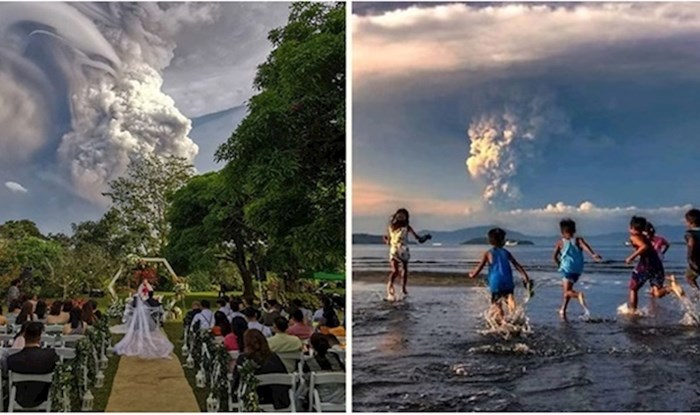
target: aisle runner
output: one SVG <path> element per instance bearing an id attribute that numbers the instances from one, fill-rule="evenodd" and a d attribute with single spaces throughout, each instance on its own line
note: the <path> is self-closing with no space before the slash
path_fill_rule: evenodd
<path id="1" fill-rule="evenodd" d="M 179 360 L 173 354 L 171 359 L 160 359 L 150 360 L 133 357 L 121 357 L 105 412 L 201 412 L 192 390 L 186 379 Z"/>

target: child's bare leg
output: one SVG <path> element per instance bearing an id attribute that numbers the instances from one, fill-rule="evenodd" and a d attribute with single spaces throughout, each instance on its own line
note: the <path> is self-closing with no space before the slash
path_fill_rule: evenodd
<path id="1" fill-rule="evenodd" d="M 638 291 L 630 288 L 629 292 L 628 307 L 633 313 L 637 310 L 638 300 Z"/>
<path id="2" fill-rule="evenodd" d="M 496 320 L 499 324 L 503 322 L 504 320 L 504 314 L 501 302 L 501 300 L 500 300 L 493 304 L 492 305 L 492 312 L 494 315 Z"/>
<path id="3" fill-rule="evenodd" d="M 408 269 L 408 262 L 403 262 L 402 279 L 402 291 L 404 295 L 408 295 L 407 289 Z"/>
<path id="4" fill-rule="evenodd" d="M 690 272 L 686 274 L 686 279 L 690 286 L 696 289 L 696 290 L 700 290 L 700 287 L 699 287 L 697 282 L 698 276 L 690 273 Z"/>
<path id="5" fill-rule="evenodd" d="M 573 298 L 579 298 L 579 293 L 573 289 L 573 284 L 570 280 L 565 279 L 563 283 L 563 302 L 562 306 L 560 310 L 560 316 L 565 317 L 570 299 Z"/>
<path id="6" fill-rule="evenodd" d="M 509 314 L 511 314 L 511 315 L 515 312 L 516 306 L 516 302 L 515 298 L 513 294 L 509 294 L 511 295 L 508 295 L 506 300 Z"/>
<path id="7" fill-rule="evenodd" d="M 391 271 L 389 275 L 389 281 L 387 285 L 387 295 L 390 296 L 394 295 L 395 291 L 394 286 L 393 287 L 395 279 L 399 276 L 399 271 L 398 267 L 399 265 L 397 260 L 392 259 L 390 262 L 391 266 Z"/>

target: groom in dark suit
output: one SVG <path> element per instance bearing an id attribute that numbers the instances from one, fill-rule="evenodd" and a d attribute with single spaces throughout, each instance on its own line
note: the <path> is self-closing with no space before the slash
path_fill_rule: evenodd
<path id="1" fill-rule="evenodd" d="M 45 374 L 53 372 L 58 361 L 59 357 L 53 349 L 44 349 L 40 348 L 40 344 L 43 328 L 43 324 L 38 322 L 32 322 L 27 325 L 24 333 L 25 341 L 25 347 L 19 352 L 7 358 L 7 370 L 22 374 Z M 37 406 L 48 399 L 49 395 L 49 384 L 38 382 L 22 382 L 17 384 L 16 402 L 24 408 L 32 408 Z"/>

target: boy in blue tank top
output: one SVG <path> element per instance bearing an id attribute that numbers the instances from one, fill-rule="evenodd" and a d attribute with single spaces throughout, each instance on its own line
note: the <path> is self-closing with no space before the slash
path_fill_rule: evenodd
<path id="1" fill-rule="evenodd" d="M 511 314 L 515 311 L 516 305 L 514 294 L 514 285 L 511 264 L 517 269 L 522 276 L 524 285 L 531 291 L 532 283 L 525 270 L 516 260 L 508 250 L 504 249 L 506 238 L 506 233 L 503 229 L 495 228 L 488 231 L 488 239 L 490 244 L 493 248 L 483 254 L 482 258 L 476 269 L 468 275 L 471 278 L 476 278 L 487 263 L 489 264 L 488 281 L 489 290 L 491 294 L 491 306 L 499 321 L 503 321 L 504 317 L 504 313 L 502 305 L 502 300 L 506 301 L 508 309 Z"/>
<path id="2" fill-rule="evenodd" d="M 592 258 L 598 262 L 602 260 L 601 256 L 595 253 L 590 246 L 583 238 L 575 236 L 576 232 L 576 222 L 568 218 L 560 221 L 560 230 L 562 237 L 557 243 L 553 254 L 553 259 L 557 266 L 558 270 L 562 275 L 563 279 L 563 303 L 559 313 L 562 318 L 566 318 L 566 313 L 569 302 L 571 298 L 577 298 L 587 313 L 587 309 L 583 292 L 578 292 L 573 289 L 574 284 L 576 283 L 583 272 L 584 264 L 583 251 L 585 250 Z"/>

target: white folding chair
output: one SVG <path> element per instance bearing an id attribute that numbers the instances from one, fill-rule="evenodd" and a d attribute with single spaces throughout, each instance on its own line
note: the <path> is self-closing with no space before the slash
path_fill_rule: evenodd
<path id="1" fill-rule="evenodd" d="M 0 334 L 0 346 L 4 345 L 8 347 L 12 345 L 11 344 L 14 340 L 15 335 L 11 334 Z"/>
<path id="2" fill-rule="evenodd" d="M 85 335 L 61 335 L 60 338 L 60 342 L 57 342 L 57 348 L 60 343 L 60 347 L 67 347 L 68 344 L 75 344 L 81 340 L 84 336 Z"/>
<path id="3" fill-rule="evenodd" d="M 42 335 L 40 340 L 43 347 L 47 347 L 52 348 L 59 347 L 61 344 L 60 336 L 52 335 Z"/>
<path id="4" fill-rule="evenodd" d="M 300 350 L 296 352 L 290 352 L 276 353 L 284 364 L 288 372 L 292 373 L 296 370 L 298 362 L 303 359 L 303 354 Z"/>
<path id="5" fill-rule="evenodd" d="M 61 334 L 63 330 L 63 325 L 57 324 L 49 324 L 51 325 L 46 325 L 44 331 L 47 334 Z"/>
<path id="6" fill-rule="evenodd" d="M 272 404 L 264 404 L 260 405 L 260 409 L 265 412 L 296 412 L 295 391 L 297 375 L 288 373 L 284 374 L 278 373 L 273 374 L 267 374 L 255 375 L 259 382 L 258 387 L 263 386 L 289 386 L 289 391 L 288 391 L 290 403 L 289 407 L 276 409 Z M 243 388 L 239 388 L 238 393 L 238 402 L 241 402 L 243 392 Z M 242 408 L 238 405 L 239 413 Z"/>
<path id="7" fill-rule="evenodd" d="M 10 396 L 8 408 L 8 412 L 14 412 L 17 410 L 25 410 L 35 412 L 43 411 L 47 412 L 51 412 L 51 398 L 48 399 L 37 406 L 30 408 L 25 408 L 21 406 L 15 401 L 17 390 L 16 383 L 27 382 L 38 382 L 52 384 L 53 373 L 43 374 L 39 375 L 33 374 L 20 374 L 9 371 Z"/>
<path id="8" fill-rule="evenodd" d="M 76 349 L 72 348 L 60 347 L 58 347 L 54 349 L 56 353 L 57 353 L 59 357 L 61 362 L 63 362 L 66 360 L 70 360 L 75 359 L 76 355 Z"/>
<path id="9" fill-rule="evenodd" d="M 311 412 L 345 412 L 345 403 L 340 404 L 322 401 L 319 392 L 316 388 L 319 385 L 337 385 L 338 389 L 345 390 L 346 377 L 345 372 L 312 372 L 310 377 L 309 398 Z"/>

